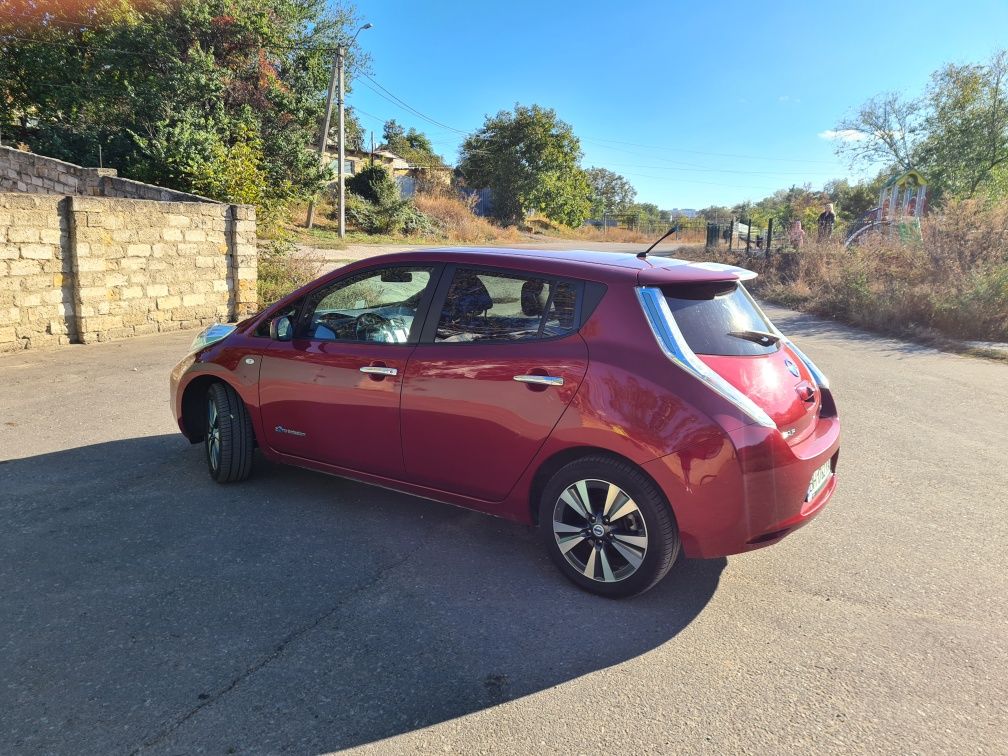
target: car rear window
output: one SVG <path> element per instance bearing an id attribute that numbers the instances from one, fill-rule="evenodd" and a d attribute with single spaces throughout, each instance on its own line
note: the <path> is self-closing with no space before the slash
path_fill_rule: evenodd
<path id="1" fill-rule="evenodd" d="M 664 287 L 663 294 L 675 321 L 692 351 L 697 354 L 728 356 L 749 356 L 770 354 L 779 348 L 775 338 L 763 343 L 734 334 L 771 331 L 770 325 L 735 282 L 721 282 L 712 284 Z"/>

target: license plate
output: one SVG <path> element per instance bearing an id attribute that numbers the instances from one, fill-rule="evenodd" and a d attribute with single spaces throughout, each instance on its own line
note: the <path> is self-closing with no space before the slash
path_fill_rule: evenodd
<path id="1" fill-rule="evenodd" d="M 832 475 L 831 462 L 827 461 L 820 467 L 814 471 L 807 492 L 806 501 L 810 501 L 825 487 Z"/>

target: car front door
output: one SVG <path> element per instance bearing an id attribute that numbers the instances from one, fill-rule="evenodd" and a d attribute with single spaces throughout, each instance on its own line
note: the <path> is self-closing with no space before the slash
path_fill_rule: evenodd
<path id="1" fill-rule="evenodd" d="M 367 270 L 329 284 L 308 295 L 292 327 L 289 340 L 273 339 L 263 354 L 260 376 L 260 409 L 268 446 L 279 453 L 358 471 L 400 479 L 404 470 L 400 431 L 400 400 L 403 372 L 415 345 L 437 270 L 433 265 L 399 265 Z"/>
<path id="2" fill-rule="evenodd" d="M 410 357 L 403 386 L 402 433 L 407 480 L 488 501 L 504 499 L 547 438 L 575 394 L 588 366 L 587 346 L 577 332 L 582 284 L 526 274 L 461 267 L 446 268 L 420 342 Z"/>

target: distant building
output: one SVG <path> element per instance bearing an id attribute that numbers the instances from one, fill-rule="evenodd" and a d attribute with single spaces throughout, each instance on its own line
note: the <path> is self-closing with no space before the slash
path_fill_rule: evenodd
<path id="1" fill-rule="evenodd" d="M 344 175 L 349 178 L 370 165 L 372 161 L 386 169 L 399 185 L 402 196 L 410 196 L 415 192 L 417 182 L 434 181 L 447 185 L 451 182 L 452 170 L 451 166 L 436 166 L 416 165 L 394 152 L 382 146 L 372 152 L 353 150 L 345 150 Z M 338 167 L 338 157 L 330 160 L 330 165 L 335 174 Z M 329 156 L 339 148 L 331 143 Z"/>

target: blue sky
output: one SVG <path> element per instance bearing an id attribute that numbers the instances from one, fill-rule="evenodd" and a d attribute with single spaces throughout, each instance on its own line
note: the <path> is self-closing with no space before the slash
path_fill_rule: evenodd
<path id="1" fill-rule="evenodd" d="M 358 110 L 362 125 L 380 140 L 382 120 L 392 118 L 426 132 L 440 153 L 453 163 L 463 135 L 481 126 L 485 116 L 520 103 L 553 107 L 582 140 L 585 166 L 603 166 L 626 176 L 638 190 L 638 201 L 653 202 L 664 208 L 695 208 L 761 198 L 776 189 L 807 182 L 818 188 L 829 178 L 858 176 L 834 154 L 834 143 L 820 136 L 873 94 L 893 90 L 915 95 L 923 90 L 931 72 L 948 62 L 980 62 L 1008 43 L 1008 2 L 1001 0 L 817 3 L 696 2 L 541 2 L 477 0 L 435 2 L 358 0 L 358 11 L 375 27 L 360 34 L 359 43 L 372 55 L 372 79 L 411 107 L 443 125 L 438 126 L 389 101 L 368 80 L 358 79 L 346 101 Z"/>

